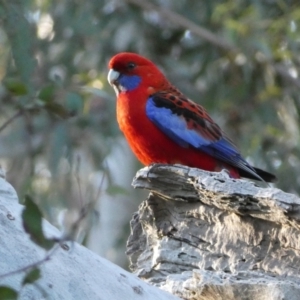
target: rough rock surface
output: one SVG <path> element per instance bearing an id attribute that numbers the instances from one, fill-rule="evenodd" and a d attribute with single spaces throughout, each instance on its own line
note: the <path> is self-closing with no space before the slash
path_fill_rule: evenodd
<path id="1" fill-rule="evenodd" d="M 85 299 L 92 300 L 133 300 L 146 299 L 150 300 L 157 299 L 165 300 L 178 299 L 178 298 L 155 287 L 151 286 L 117 266 L 100 257 L 86 248 L 76 243 L 64 243 L 50 258 L 50 259 L 38 267 L 41 269 L 41 278 L 37 281 L 35 285 L 26 285 L 22 287 L 21 283 L 25 275 L 24 272 L 17 272 L 16 274 L 4 276 L 3 275 L 13 271 L 18 270 L 43 259 L 46 253 L 43 249 L 31 242 L 22 225 L 21 214 L 23 206 L 18 203 L 18 198 L 14 189 L 2 178 L 0 178 L 0 286 L 8 286 L 15 289 L 20 292 L 19 300 L 40 300 L 44 299 L 55 300 L 81 300 Z M 49 223 L 45 220 L 44 227 L 45 234 L 50 237 L 58 237 L 62 234 Z"/>
<path id="2" fill-rule="evenodd" d="M 276 300 L 283 299 L 300 300 L 300 199 L 296 196 L 268 186 L 264 183 L 261 188 L 250 181 L 230 179 L 226 172 L 212 173 L 177 165 L 172 166 L 162 165 L 153 165 L 139 171 L 132 184 L 136 188 L 146 189 L 151 192 L 147 200 L 142 203 L 131 221 L 132 232 L 128 242 L 127 253 L 130 259 L 132 270 L 140 277 L 152 284 L 160 287 L 184 299 L 235 299 Z"/>

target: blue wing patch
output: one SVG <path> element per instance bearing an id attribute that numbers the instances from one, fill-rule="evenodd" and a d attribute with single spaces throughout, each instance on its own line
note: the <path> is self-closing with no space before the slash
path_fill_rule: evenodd
<path id="1" fill-rule="evenodd" d="M 181 146 L 186 148 L 190 145 L 196 148 L 200 148 L 201 146 L 208 145 L 210 142 L 199 135 L 196 131 L 188 129 L 186 125 L 186 121 L 182 118 L 172 112 L 170 109 L 162 107 L 157 107 L 153 100 L 151 96 L 147 101 L 146 108 L 146 114 L 152 122 L 174 141 Z"/>
<path id="2" fill-rule="evenodd" d="M 185 148 L 191 146 L 200 150 L 224 162 L 247 171 L 260 180 L 261 180 L 260 176 L 255 172 L 254 168 L 245 161 L 241 156 L 238 150 L 226 136 L 222 135 L 216 140 L 211 140 L 202 136 L 200 132 L 188 127 L 185 118 L 179 114 L 175 113 L 175 109 L 157 106 L 152 95 L 148 100 L 146 104 L 146 115 L 157 127 L 176 143 Z"/>

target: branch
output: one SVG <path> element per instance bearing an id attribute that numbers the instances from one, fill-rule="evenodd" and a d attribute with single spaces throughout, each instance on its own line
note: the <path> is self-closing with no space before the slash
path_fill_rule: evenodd
<path id="1" fill-rule="evenodd" d="M 197 36 L 205 40 L 211 44 L 223 50 L 232 52 L 234 55 L 243 54 L 241 50 L 225 40 L 206 29 L 179 14 L 168 9 L 163 8 L 152 4 L 146 1 L 142 0 L 125 0 L 129 3 L 136 5 L 145 10 L 154 11 L 160 15 L 163 18 L 185 29 L 190 31 Z M 283 78 L 294 85 L 300 88 L 300 80 L 295 78 L 288 72 L 287 68 L 284 64 L 280 63 L 275 63 L 270 59 L 266 59 L 263 63 L 267 62 L 269 64 L 273 67 L 276 73 Z"/>
<path id="2" fill-rule="evenodd" d="M 4 122 L 2 126 L 0 126 L 0 132 L 2 131 L 11 123 L 16 119 L 22 115 L 23 115 L 23 110 L 20 110 L 18 111 L 10 118 L 6 121 Z"/>
<path id="3" fill-rule="evenodd" d="M 126 0 L 127 2 L 138 6 L 145 10 L 155 11 L 157 13 L 163 18 L 164 18 L 175 24 L 180 26 L 185 29 L 190 31 L 194 34 L 219 48 L 223 50 L 235 52 L 240 52 L 237 48 L 229 43 L 225 40 L 212 33 L 206 29 L 189 20 L 181 15 L 177 13 L 167 9 L 160 7 L 154 5 L 146 1 L 140 0 Z"/>
<path id="4" fill-rule="evenodd" d="M 273 68 L 274 68 L 275 72 L 283 78 L 290 82 L 292 84 L 299 88 L 300 88 L 300 80 L 292 76 L 285 65 L 281 63 L 276 63 L 278 64 L 272 64 Z"/>
<path id="5" fill-rule="evenodd" d="M 50 260 L 51 256 L 56 252 L 59 246 L 57 243 L 53 248 L 48 251 L 44 258 L 41 259 L 33 263 L 27 265 L 18 269 L 0 275 L 0 280 L 13 275 L 21 273 L 39 266 Z"/>

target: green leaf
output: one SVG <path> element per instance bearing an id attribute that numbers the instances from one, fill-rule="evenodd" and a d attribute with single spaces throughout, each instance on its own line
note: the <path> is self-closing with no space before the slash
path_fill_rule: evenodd
<path id="1" fill-rule="evenodd" d="M 42 88 L 38 94 L 38 98 L 44 102 L 50 102 L 54 100 L 55 98 L 56 87 L 52 84 L 51 84 Z"/>
<path id="2" fill-rule="evenodd" d="M 4 87 L 11 93 L 18 96 L 26 95 L 28 92 L 26 85 L 24 83 L 17 79 L 12 78 L 8 78 L 3 81 L 3 83 Z"/>
<path id="3" fill-rule="evenodd" d="M 52 248 L 54 244 L 55 244 L 53 240 L 49 239 L 46 238 L 43 233 L 42 226 L 42 214 L 40 210 L 36 204 L 33 201 L 30 196 L 26 195 L 25 198 L 25 207 L 22 214 L 23 226 L 26 232 L 30 235 L 30 239 L 35 243 L 41 247 L 48 250 Z"/>
<path id="4" fill-rule="evenodd" d="M 41 276 L 41 272 L 40 269 L 36 268 L 32 269 L 30 272 L 29 271 L 26 275 L 23 280 L 22 284 L 23 286 L 27 284 L 31 284 L 38 280 Z"/>
<path id="5" fill-rule="evenodd" d="M 82 111 L 83 107 L 83 100 L 81 96 L 79 94 L 70 92 L 67 94 L 66 105 L 68 110 L 70 114 L 71 115 L 75 115 Z"/>
<path id="6" fill-rule="evenodd" d="M 33 43 L 33 36 L 31 27 L 26 17 L 25 1 L 5 1 L 5 5 L 3 4 L 1 5 L 4 9 L 2 17 L 2 24 L 11 44 L 11 50 L 15 65 L 18 72 L 22 80 L 27 88 L 31 89 L 32 85 L 31 83 L 32 77 L 36 64 L 36 59 L 34 58 Z"/>
<path id="7" fill-rule="evenodd" d="M 129 194 L 127 189 L 123 188 L 122 186 L 116 185 L 112 185 L 110 186 L 106 189 L 106 193 L 113 196 L 116 195 L 127 195 Z"/>
<path id="8" fill-rule="evenodd" d="M 58 122 L 56 126 L 53 128 L 52 133 L 53 131 L 53 136 L 51 144 L 50 152 L 49 157 L 48 155 L 49 161 L 48 163 L 52 176 L 56 177 L 55 176 L 57 175 L 59 163 L 65 152 L 65 150 L 67 145 L 67 148 L 70 141 L 70 137 L 68 131 L 68 127 L 66 123 L 67 122 Z"/>
<path id="9" fill-rule="evenodd" d="M 17 300 L 18 296 L 18 292 L 15 290 L 9 287 L 5 286 L 0 286 L 0 299 L 3 300 Z"/>
<path id="10" fill-rule="evenodd" d="M 58 103 L 54 102 L 48 102 L 50 103 L 46 103 L 45 108 L 48 113 L 53 114 L 63 119 L 69 118 L 70 116 L 70 114 L 65 107 Z"/>

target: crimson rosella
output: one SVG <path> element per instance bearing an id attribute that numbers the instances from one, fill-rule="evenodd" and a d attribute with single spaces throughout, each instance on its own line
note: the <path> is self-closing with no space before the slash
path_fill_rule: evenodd
<path id="1" fill-rule="evenodd" d="M 117 118 L 120 128 L 123 132 L 132 150 L 140 161 L 145 165 L 156 163 L 173 164 L 177 163 L 210 171 L 220 171 L 226 168 L 232 178 L 246 177 L 257 180 L 271 182 L 277 178 L 272 174 L 250 165 L 242 156 L 234 144 L 208 114 L 204 108 L 186 97 L 166 79 L 162 72 L 149 60 L 135 53 L 119 53 L 110 60 L 109 65 L 108 81 L 113 87 L 117 96 Z"/>

